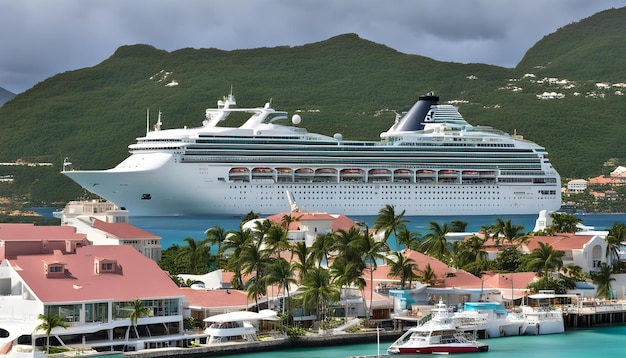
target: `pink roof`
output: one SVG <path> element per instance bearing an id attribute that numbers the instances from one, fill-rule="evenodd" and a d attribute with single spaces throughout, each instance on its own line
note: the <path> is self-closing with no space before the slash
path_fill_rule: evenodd
<path id="1" fill-rule="evenodd" d="M 281 224 L 282 219 L 285 215 L 300 219 L 302 221 L 308 221 L 319 220 L 332 221 L 331 226 L 333 233 L 340 229 L 347 230 L 357 225 L 357 223 L 345 215 L 333 215 L 322 212 L 317 213 L 315 212 L 283 212 L 267 217 L 268 220 L 275 224 Z M 301 224 L 300 221 L 290 223 L 289 230 L 297 230 Z"/>
<path id="2" fill-rule="evenodd" d="M 484 287 L 496 288 L 505 290 L 512 288 L 518 290 L 526 288 L 528 284 L 532 282 L 536 278 L 536 274 L 533 272 L 519 272 L 515 273 L 495 273 L 491 275 L 487 273 L 483 276 L 485 279 L 484 283 Z"/>
<path id="3" fill-rule="evenodd" d="M 134 226 L 127 223 L 110 223 L 97 219 L 94 220 L 93 226 L 97 229 L 105 232 L 119 239 L 132 239 L 137 238 L 156 239 L 160 239 L 160 236 L 155 235 L 149 232 Z"/>
<path id="4" fill-rule="evenodd" d="M 480 288 L 482 283 L 481 279 L 463 270 L 453 268 L 442 262 L 434 258 L 413 250 L 406 249 L 402 251 L 404 255 L 414 260 L 418 266 L 417 275 L 421 274 L 428 264 L 436 275 L 436 284 L 432 287 L 445 287 L 468 288 Z M 374 280 L 378 281 L 399 280 L 399 277 L 389 277 L 390 266 L 386 265 L 379 265 L 374 272 Z M 365 274 L 364 278 L 369 279 L 369 274 Z"/>
<path id="5" fill-rule="evenodd" d="M 75 228 L 71 226 L 36 226 L 33 224 L 0 224 L 0 241 L 54 241 L 75 240 L 79 241 L 85 239 L 87 234 L 82 234 L 76 233 Z"/>
<path id="6" fill-rule="evenodd" d="M 188 288 L 180 288 L 181 293 L 184 295 L 190 306 L 206 308 L 235 307 L 245 307 L 254 301 L 253 299 L 248 299 L 246 291 L 232 290 L 199 290 Z"/>
<path id="7" fill-rule="evenodd" d="M 44 303 L 63 302 L 73 302 L 89 300 L 102 300 L 111 299 L 115 301 L 128 301 L 138 298 L 154 298 L 177 297 L 183 296 L 178 287 L 171 279 L 167 273 L 160 269 L 156 263 L 143 255 L 131 246 L 122 245 L 100 246 L 93 246 L 78 247 L 75 254 L 62 254 L 59 250 L 52 254 L 36 255 L 23 255 L 9 261 L 35 295 Z M 61 277 L 46 277 L 44 270 L 44 262 L 64 261 L 67 273 Z M 116 260 L 118 268 L 116 273 L 95 273 L 94 265 L 95 259 Z"/>
<path id="8" fill-rule="evenodd" d="M 594 236 L 592 235 L 576 235 L 572 233 L 568 234 L 557 234 L 553 236 L 533 236 L 525 246 L 529 251 L 533 251 L 535 248 L 539 248 L 539 242 L 551 245 L 554 250 L 558 250 L 565 251 L 569 250 L 582 249 L 585 244 L 589 243 Z"/>

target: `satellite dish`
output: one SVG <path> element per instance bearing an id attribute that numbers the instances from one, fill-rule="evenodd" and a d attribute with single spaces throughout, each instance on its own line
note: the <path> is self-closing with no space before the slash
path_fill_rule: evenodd
<path id="1" fill-rule="evenodd" d="M 292 123 L 296 125 L 300 124 L 301 122 L 301 116 L 297 114 L 296 114 L 292 116 Z"/>
<path id="2" fill-rule="evenodd" d="M 333 135 L 333 138 L 338 141 L 342 141 L 342 135 L 343 134 L 337 133 Z"/>

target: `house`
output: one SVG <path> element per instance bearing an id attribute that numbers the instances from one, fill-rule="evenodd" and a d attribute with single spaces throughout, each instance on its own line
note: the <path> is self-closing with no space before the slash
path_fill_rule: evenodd
<path id="1" fill-rule="evenodd" d="M 572 193 L 581 193 L 585 191 L 587 187 L 587 181 L 583 179 L 576 179 L 569 181 L 567 184 L 567 192 Z"/>
<path id="2" fill-rule="evenodd" d="M 7 347 L 30 356 L 36 355 L 45 343 L 46 333 L 34 329 L 42 322 L 38 318 L 38 314 L 59 315 L 68 325 L 67 329 L 57 328 L 52 330 L 51 344 L 76 348 L 88 346 L 99 351 L 115 351 L 172 346 L 184 346 L 189 338 L 183 334 L 183 316 L 182 307 L 184 296 L 171 278 L 152 261 L 130 246 L 110 246 L 80 245 L 83 241 L 73 241 L 71 235 L 65 246 L 61 248 L 55 240 L 40 239 L 37 246 L 25 239 L 23 244 L 31 246 L 30 250 L 11 242 L 0 263 L 0 333 L 0 347 Z M 132 310 L 132 301 L 138 299 L 151 310 L 151 316 L 138 319 L 134 328 L 129 316 Z M 57 232 L 60 228 L 46 227 L 52 232 Z M 3 224 L 0 231 L 7 233 Z M 75 234 L 75 238 L 82 237 L 82 234 Z M 70 227 L 60 227 L 66 231 Z"/>
<path id="3" fill-rule="evenodd" d="M 323 212 L 286 212 L 273 215 L 266 218 L 276 225 L 280 225 L 284 217 L 290 217 L 296 220 L 289 223 L 288 232 L 288 237 L 291 242 L 305 242 L 307 247 L 311 247 L 319 234 L 328 234 L 336 232 L 340 229 L 344 230 L 348 230 L 352 227 L 358 227 L 357 223 L 344 215 L 334 214 L 330 214 Z"/>
<path id="4" fill-rule="evenodd" d="M 129 224 L 128 220 L 129 214 L 127 210 L 120 210 L 112 202 L 97 200 L 89 201 L 70 201 L 61 212 L 61 220 L 62 226 L 70 226 L 76 228 L 77 232 L 85 234 L 90 243 L 94 245 L 128 245 L 133 247 L 147 257 L 158 263 L 161 258 L 161 237 Z"/>
<path id="5" fill-rule="evenodd" d="M 551 245 L 554 250 L 559 250 L 564 252 L 563 261 L 563 266 L 577 265 L 581 267 L 583 272 L 598 271 L 602 263 L 606 263 L 606 251 L 607 243 L 600 235 L 594 234 L 559 233 L 552 236 L 536 236 L 530 237 L 528 241 L 520 246 L 520 251 L 524 253 L 530 253 L 535 249 L 540 247 L 539 242 Z"/>

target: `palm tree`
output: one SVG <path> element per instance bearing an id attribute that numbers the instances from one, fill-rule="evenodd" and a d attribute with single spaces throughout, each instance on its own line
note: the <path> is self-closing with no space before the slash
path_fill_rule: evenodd
<path id="1" fill-rule="evenodd" d="M 217 255 L 216 253 L 218 265 L 217 265 L 220 270 L 222 263 L 223 259 L 223 255 L 222 246 L 226 241 L 230 231 L 224 231 L 226 230 L 218 225 L 215 226 L 205 231 L 206 238 L 205 240 L 212 245 L 217 245 Z"/>
<path id="2" fill-rule="evenodd" d="M 556 271 L 563 267 L 562 257 L 564 256 L 564 252 L 559 250 L 554 250 L 550 244 L 546 244 L 542 242 L 538 242 L 540 247 L 533 250 L 529 255 L 529 260 L 526 267 L 549 280 L 549 273 Z"/>
<path id="3" fill-rule="evenodd" d="M 287 305 L 290 301 L 290 294 L 289 289 L 290 285 L 297 283 L 297 280 L 295 278 L 295 265 L 283 258 L 279 258 L 271 263 L 269 267 L 268 273 L 266 277 L 269 284 L 277 284 L 284 289 L 287 296 Z M 284 314 L 285 310 L 285 304 L 283 304 L 282 309 Z M 286 312 L 290 312 L 289 307 L 288 307 Z"/>
<path id="4" fill-rule="evenodd" d="M 281 220 L 280 225 L 283 230 L 289 230 L 290 223 L 297 222 L 301 219 L 302 215 L 296 216 L 294 216 L 290 214 L 286 214 L 282 216 Z"/>
<path id="5" fill-rule="evenodd" d="M 242 249 L 239 261 L 242 275 L 254 274 L 254 276 L 247 285 L 248 296 L 254 296 L 257 312 L 259 307 L 258 302 L 259 296 L 266 294 L 266 289 L 267 287 L 264 278 L 267 268 L 270 262 L 270 254 L 269 250 L 261 248 L 262 242 L 255 240 L 250 240 Z"/>
<path id="6" fill-rule="evenodd" d="M 359 248 L 359 239 L 363 236 L 359 227 L 352 227 L 346 231 L 343 229 L 339 229 L 335 234 L 335 240 L 332 247 L 337 256 L 339 256 L 357 265 L 361 268 L 365 267 L 361 257 L 361 252 Z"/>
<path id="7" fill-rule="evenodd" d="M 448 245 L 446 236 L 450 231 L 448 224 L 439 225 L 437 222 L 431 221 L 428 227 L 429 233 L 424 236 L 425 240 L 421 246 L 421 251 L 426 254 L 442 261 L 448 257 L 450 253 L 450 250 Z"/>
<path id="8" fill-rule="evenodd" d="M 225 253 L 232 251 L 228 260 L 228 269 L 235 274 L 231 282 L 233 289 L 243 289 L 243 281 L 241 273 L 241 263 L 240 259 L 243 248 L 247 246 L 252 239 L 252 231 L 249 229 L 244 229 L 240 227 L 239 231 L 234 231 L 229 235 L 227 235 L 227 239 L 223 244 L 223 250 Z"/>
<path id="9" fill-rule="evenodd" d="M 496 236 L 500 236 L 500 235 L 510 243 L 512 243 L 523 235 L 524 225 L 513 225 L 510 219 L 505 221 L 501 218 L 497 218 L 497 223 L 494 231 Z"/>
<path id="10" fill-rule="evenodd" d="M 582 222 L 582 219 L 578 218 L 573 214 L 561 213 L 551 213 L 550 216 L 552 219 L 552 225 L 549 227 L 552 232 L 559 233 L 575 233 L 578 229 L 577 225 Z"/>
<path id="11" fill-rule="evenodd" d="M 289 248 L 289 243 L 287 235 L 288 231 L 282 228 L 281 226 L 273 225 L 267 231 L 265 235 L 264 240 L 270 251 L 278 257 L 280 258 L 281 251 L 285 250 Z"/>
<path id="12" fill-rule="evenodd" d="M 294 253 L 297 258 L 294 263 L 294 269 L 298 270 L 299 274 L 298 278 L 301 283 L 305 275 L 307 274 L 308 270 L 312 268 L 314 264 L 314 260 L 310 251 L 305 242 L 297 242 L 292 248 L 292 262 Z"/>
<path id="13" fill-rule="evenodd" d="M 401 228 L 405 227 L 409 220 L 403 219 L 405 213 L 404 209 L 400 214 L 396 215 L 394 205 L 386 204 L 384 208 L 380 209 L 379 212 L 378 217 L 375 219 L 373 228 L 377 230 L 376 232 L 384 231 L 384 239 L 387 243 L 389 236 L 393 233 L 396 239 L 396 244 L 395 248 L 398 249 L 398 242 L 397 231 Z"/>
<path id="14" fill-rule="evenodd" d="M 597 286 L 597 296 L 609 300 L 613 298 L 612 291 L 611 282 L 616 280 L 612 275 L 612 268 L 608 265 L 606 263 L 602 263 L 599 272 L 591 272 L 590 275 L 593 281 Z"/>
<path id="15" fill-rule="evenodd" d="M 436 274 L 435 273 L 431 267 L 430 263 L 428 263 L 422 273 L 421 278 L 420 276 L 420 281 L 424 284 L 431 286 L 435 284 L 437 280 Z"/>
<path id="16" fill-rule="evenodd" d="M 413 279 L 417 278 L 415 272 L 418 268 L 417 263 L 413 259 L 406 257 L 403 253 L 398 251 L 399 252 L 394 252 L 387 258 L 387 262 L 390 267 L 390 271 L 388 275 L 391 277 L 400 277 L 400 285 L 403 289 L 408 279 L 410 284 Z"/>
<path id="17" fill-rule="evenodd" d="M 365 229 L 358 242 L 358 247 L 362 255 L 363 261 L 367 264 L 369 264 L 370 280 L 370 303 L 369 310 L 366 305 L 366 317 L 369 321 L 371 307 L 373 302 L 373 272 L 378 268 L 377 261 L 385 258 L 384 252 L 388 252 L 390 249 L 387 243 L 383 241 L 376 241 L 369 233 L 367 225 L 365 225 Z M 363 302 L 366 302 L 365 298 Z"/>
<path id="18" fill-rule="evenodd" d="M 335 236 L 331 233 L 326 233 L 324 234 L 318 234 L 311 248 L 311 254 L 314 259 L 318 262 L 318 266 L 321 266 L 323 261 L 325 260 L 327 266 L 329 260 L 328 256 L 331 250 L 333 249 Z"/>
<path id="19" fill-rule="evenodd" d="M 62 319 L 59 315 L 54 314 L 39 314 L 38 319 L 42 321 L 35 329 L 37 331 L 44 331 L 46 334 L 46 354 L 50 353 L 49 352 L 50 344 L 50 337 L 52 330 L 58 327 L 61 327 L 65 329 L 70 325 Z"/>
<path id="20" fill-rule="evenodd" d="M 188 237 L 182 240 L 188 245 L 181 248 L 179 255 L 183 256 L 187 260 L 189 268 L 192 274 L 201 274 L 206 273 L 208 267 L 207 266 L 206 259 L 209 253 L 209 249 L 206 245 L 207 241 L 205 240 L 196 241 L 195 239 Z"/>
<path id="21" fill-rule="evenodd" d="M 450 223 L 450 231 L 453 232 L 465 232 L 468 224 L 467 222 L 460 220 L 452 220 Z"/>
<path id="22" fill-rule="evenodd" d="M 325 317 L 326 305 L 328 301 L 338 297 L 338 292 L 331 284 L 329 268 L 321 267 L 316 267 L 309 271 L 308 271 L 302 283 L 301 289 L 303 292 L 303 306 L 311 308 L 317 308 L 317 320 L 322 321 Z"/>
<path id="23" fill-rule="evenodd" d="M 603 239 L 607 242 L 606 252 L 606 256 L 608 263 L 612 266 L 616 264 L 619 260 L 619 250 L 622 242 L 626 241 L 626 224 L 622 223 L 615 223 L 610 229 L 608 235 Z"/>
<path id="24" fill-rule="evenodd" d="M 348 299 L 347 290 L 360 279 L 362 279 L 362 270 L 358 267 L 358 263 L 352 262 L 344 256 L 339 256 L 335 259 L 334 259 L 330 268 L 331 276 L 331 281 L 338 286 L 341 292 L 343 291 L 346 303 L 345 308 L 345 316 L 347 319 L 348 311 Z"/>
<path id="25" fill-rule="evenodd" d="M 409 231 L 406 227 L 401 227 L 403 228 L 398 229 L 397 236 L 399 246 L 400 245 L 404 245 L 404 247 L 413 250 L 417 250 L 421 243 L 420 238 L 420 232 L 413 232 Z"/>
<path id="26" fill-rule="evenodd" d="M 138 339 L 139 335 L 137 328 L 137 322 L 139 318 L 147 317 L 152 316 L 152 311 L 150 307 L 144 305 L 142 300 L 136 298 L 130 302 L 130 307 L 129 320 L 135 331 L 136 336 Z M 130 325 L 127 334 L 127 340 L 130 330 Z"/>

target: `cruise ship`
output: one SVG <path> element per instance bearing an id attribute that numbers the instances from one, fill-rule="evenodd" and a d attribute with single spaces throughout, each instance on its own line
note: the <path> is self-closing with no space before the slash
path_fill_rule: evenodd
<path id="1" fill-rule="evenodd" d="M 376 215 L 387 203 L 408 216 L 444 216 L 536 214 L 542 210 L 557 211 L 561 205 L 560 176 L 550 162 L 546 149 L 517 135 L 510 135 L 491 127 L 470 125 L 453 105 L 439 103 L 439 97 L 431 93 L 420 97 L 409 111 L 397 117 L 390 129 L 380 135 L 380 141 L 346 141 L 340 134 L 329 136 L 309 132 L 300 126 L 301 116 L 297 113 L 290 118 L 287 112 L 275 110 L 269 103 L 260 108 L 238 108 L 232 93 L 217 102 L 217 108 L 208 108 L 202 126 L 193 128 L 162 129 L 161 115 L 152 129 L 148 126 L 146 135 L 129 146 L 130 156 L 110 170 L 77 170 L 66 160 L 62 172 L 87 190 L 129 211 L 131 216 L 154 216 L 243 215 L 248 213 L 271 214 L 290 210 L 287 192 L 292 193 L 301 208 L 350 215 Z M 235 112 L 244 112 L 247 119 L 241 126 L 226 127 L 223 122 Z"/>

